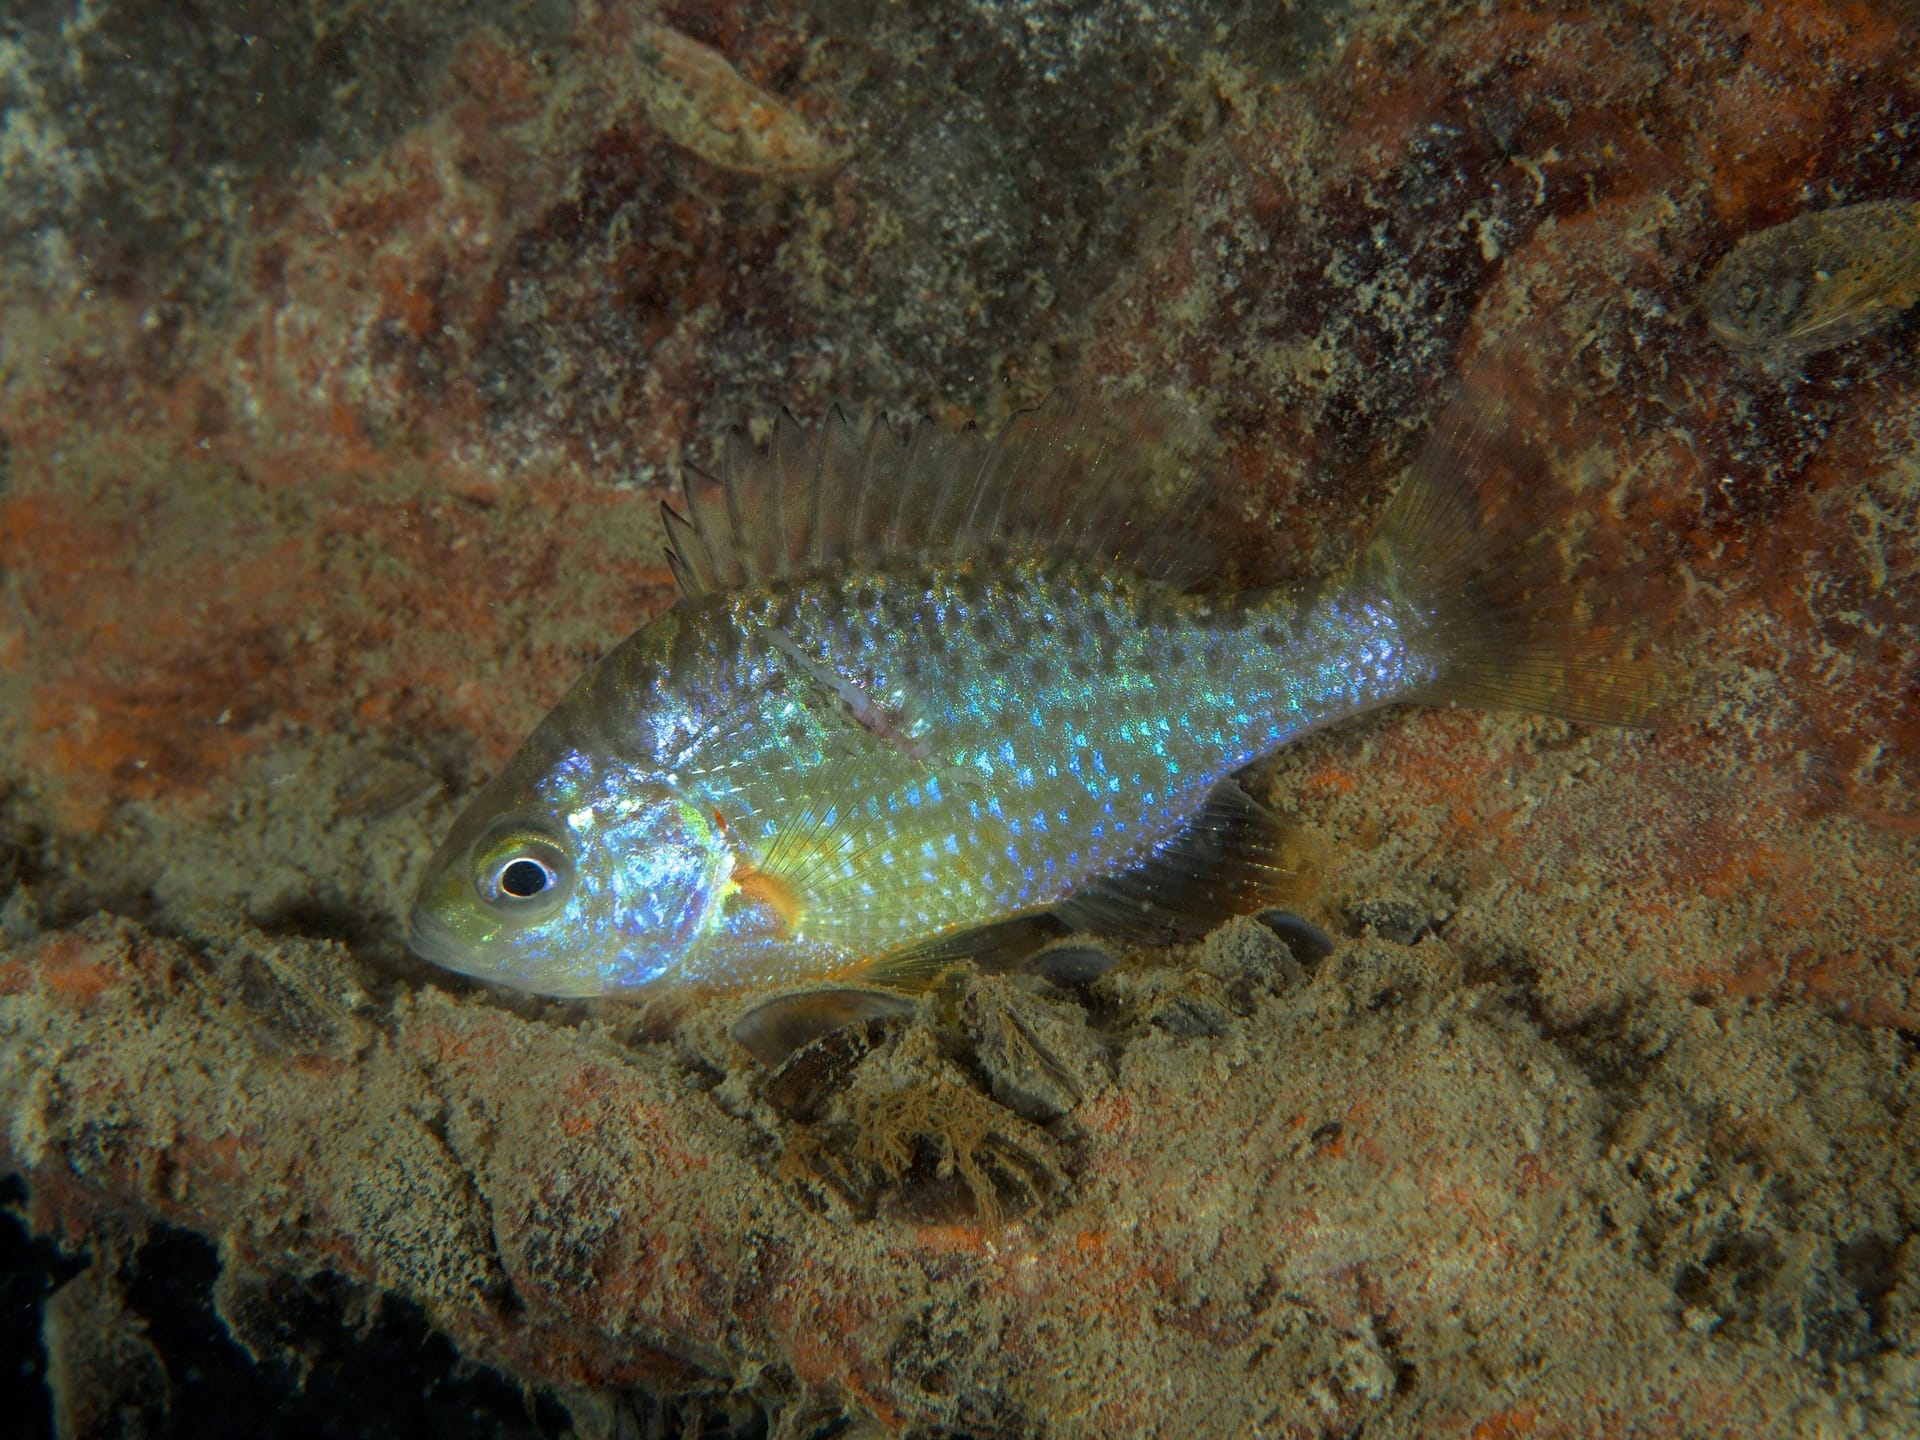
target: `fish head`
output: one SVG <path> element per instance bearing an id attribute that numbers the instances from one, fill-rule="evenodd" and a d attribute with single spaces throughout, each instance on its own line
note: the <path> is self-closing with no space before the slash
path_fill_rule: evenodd
<path id="1" fill-rule="evenodd" d="M 409 945 L 423 959 L 482 980 L 540 994 L 576 997 L 633 991 L 674 976 L 716 921 L 732 861 L 719 820 L 680 793 L 669 776 L 592 757 L 582 750 L 540 745 L 537 738 L 476 795 L 430 863 L 410 916 Z"/>

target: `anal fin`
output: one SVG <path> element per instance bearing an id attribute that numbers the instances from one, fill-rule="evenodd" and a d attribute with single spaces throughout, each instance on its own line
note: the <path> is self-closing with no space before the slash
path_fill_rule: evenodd
<path id="1" fill-rule="evenodd" d="M 1275 814 L 1248 796 L 1236 781 L 1228 780 L 1215 787 L 1190 825 L 1145 863 L 1127 872 L 1091 882 L 1054 907 L 1054 913 L 1072 927 L 1118 939 L 1162 944 L 1199 938 L 1228 917 L 1298 903 L 1312 892 L 1317 869 L 1310 846 Z"/>
<path id="2" fill-rule="evenodd" d="M 858 973 L 861 981 L 909 992 L 922 992 L 935 987 L 948 972 L 967 964 L 996 973 L 1018 968 L 1070 928 L 1053 914 L 1044 912 L 950 932 L 883 954 Z"/>

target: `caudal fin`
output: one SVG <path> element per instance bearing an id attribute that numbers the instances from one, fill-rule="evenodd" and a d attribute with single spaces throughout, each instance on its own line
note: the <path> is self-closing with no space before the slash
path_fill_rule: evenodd
<path id="1" fill-rule="evenodd" d="M 1592 574 L 1595 547 L 1616 548 L 1625 528 L 1599 513 L 1609 507 L 1603 494 L 1570 491 L 1555 477 L 1512 398 L 1500 389 L 1505 366 L 1485 365 L 1458 390 L 1382 518 L 1360 561 L 1363 576 L 1388 590 L 1405 610 L 1421 615 L 1426 649 L 1446 658 L 1442 675 L 1417 698 L 1527 711 L 1583 721 L 1640 726 L 1651 724 L 1679 698 L 1672 674 L 1652 653 L 1659 607 L 1638 596 L 1632 556 L 1611 555 L 1615 573 Z"/>

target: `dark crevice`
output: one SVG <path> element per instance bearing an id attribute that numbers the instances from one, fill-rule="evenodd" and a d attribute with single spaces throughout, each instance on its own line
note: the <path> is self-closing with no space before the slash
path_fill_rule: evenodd
<path id="1" fill-rule="evenodd" d="M 570 1432 L 565 1414 L 552 1399 L 530 1397 L 512 1380 L 460 1357 L 416 1304 L 388 1297 L 372 1302 L 366 1291 L 336 1276 L 263 1277 L 247 1282 L 246 1327 L 254 1343 L 278 1352 L 257 1362 L 230 1332 L 213 1302 L 221 1263 L 213 1245 L 189 1231 L 154 1229 L 112 1269 L 110 1280 L 144 1343 L 159 1355 L 168 1389 L 159 1426 L 144 1432 L 163 1440 L 390 1440 L 421 1436 L 425 1440 L 557 1440 Z M 9 1358 L 38 1354 L 41 1303 L 57 1288 L 87 1269 L 88 1260 L 30 1236 L 15 1215 L 0 1222 L 0 1284 L 7 1301 L 0 1313 Z M 53 1406 L 42 1384 L 20 1387 L 28 1409 L 9 1415 L 23 1440 L 52 1435 Z M 44 1362 L 20 1359 L 20 1374 L 31 1381 L 44 1377 Z M 10 1179 L 0 1192 L 18 1200 L 22 1187 Z"/>

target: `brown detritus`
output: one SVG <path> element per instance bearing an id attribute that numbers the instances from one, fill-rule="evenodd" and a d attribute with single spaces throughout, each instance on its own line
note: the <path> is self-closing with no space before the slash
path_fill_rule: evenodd
<path id="1" fill-rule="evenodd" d="M 909 1029 L 884 1050 L 866 1054 L 815 1124 L 798 1125 L 788 1138 L 779 1168 L 788 1179 L 827 1185 L 858 1212 L 925 1222 L 967 1219 L 990 1225 L 1027 1213 L 1056 1196 L 1066 1185 L 1065 1157 L 1057 1140 L 998 1100 L 981 1093 L 942 1052 L 934 1031 L 924 1026 Z"/>
<path id="2" fill-rule="evenodd" d="M 214 1312 L 230 1337 L 258 1364 L 269 1363 L 287 1366 L 304 1385 L 312 1372 L 314 1347 L 304 1332 L 315 1304 L 302 1278 L 251 1267 L 238 1253 L 224 1255 L 210 1297 Z"/>
<path id="3" fill-rule="evenodd" d="M 1046 1415 L 1060 1435 L 1187 1433 L 1193 1414 L 1337 1433 L 1373 1416 L 1406 1433 L 1445 1431 L 1516 1401 L 1483 1373 L 1526 1374 L 1522 1402 L 1572 1431 L 1599 1392 L 1669 1434 L 1760 1426 L 1784 1403 L 1831 1415 L 1837 1402 L 1801 1355 L 1864 1378 L 1912 1354 L 1899 1243 L 1920 1157 L 1914 1077 L 1896 1038 L 1778 1004 L 1736 1018 L 1681 1001 L 1644 1004 L 1630 1021 L 1547 1035 L 1494 991 L 1468 981 L 1443 941 L 1349 945 L 1206 1044 L 1146 1028 L 1120 1052 L 1113 1081 L 1077 1106 L 1071 1186 L 1062 1145 L 973 1088 L 923 1024 L 866 1058 L 844 1096 L 844 1133 L 809 1128 L 849 1182 L 873 1187 L 871 1217 L 796 1204 L 752 1121 L 732 1116 L 658 1044 L 627 1048 L 593 1026 L 575 1030 L 429 990 L 388 1010 L 359 1066 L 324 1065 L 261 1036 L 247 1011 L 222 1002 L 203 955 L 119 924 L 45 938 L 0 964 L 0 1105 L 39 1220 L 82 1244 L 132 1217 L 228 1236 L 228 1262 L 297 1275 L 321 1271 L 423 1300 L 466 1353 L 568 1393 L 646 1385 L 673 1395 L 742 1387 L 776 1409 L 857 1411 L 893 1434 L 972 1416 L 1007 1435 Z M 390 1187 L 396 1210 L 365 1205 L 368 1165 L 330 1163 L 336 1153 L 412 1168 L 427 1136 L 469 1180 L 486 1226 L 448 1225 L 448 1195 L 411 1181 Z M 1848 1393 L 1898 1426 L 1912 1393 L 1863 1378 Z M 186 1055 L 220 1055 L 232 1082 L 191 1101 Z M 337 953 L 312 945 L 305 958 L 321 993 L 350 989 Z M 1527 1369 L 1540 1344 L 1587 1357 L 1571 1382 Z M 1063 1334 L 1127 1364 L 1058 1367 Z M 395 1239 L 438 1224 L 438 1262 L 396 1252 Z M 382 1160 L 354 1136 L 414 1135 Z M 1693 1332 L 1671 1321 L 1689 1303 L 1704 1317 Z M 1606 1307 L 1564 1304 L 1568 1293 L 1606 1295 Z M 457 1273 L 494 1274 L 492 1286 L 447 1283 Z M 251 1343 L 278 1347 L 265 1316 Z M 1686 1386 L 1663 1381 L 1685 1354 Z"/>
<path id="4" fill-rule="evenodd" d="M 55 1431 L 63 1440 L 142 1440 L 168 1433 L 171 1388 L 163 1359 L 147 1335 L 147 1325 L 128 1306 L 116 1276 L 98 1262 L 64 1284 L 46 1302 L 42 1331 Z"/>

